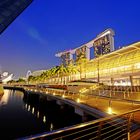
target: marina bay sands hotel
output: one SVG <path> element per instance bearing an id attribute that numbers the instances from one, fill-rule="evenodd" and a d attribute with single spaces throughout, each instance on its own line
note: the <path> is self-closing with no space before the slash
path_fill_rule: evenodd
<path id="1" fill-rule="evenodd" d="M 56 56 L 61 58 L 62 62 L 65 66 L 73 64 L 74 68 L 79 66 L 75 63 L 82 59 L 83 61 L 80 66 L 81 71 L 80 72 L 72 73 L 71 78 L 72 76 L 72 80 L 89 79 L 97 82 L 104 83 L 108 85 L 127 86 L 135 86 L 140 85 L 140 42 L 137 42 L 128 46 L 123 47 L 120 49 L 114 51 L 114 32 L 112 29 L 108 29 L 103 32 L 103 33 L 99 34 L 96 38 L 85 44 L 75 49 L 58 53 L 57 52 Z M 71 80 L 69 76 L 63 76 L 61 79 L 63 83 L 64 83 Z M 90 60 L 90 49 L 94 47 L 94 58 Z M 60 80 L 60 78 L 58 78 L 58 79 L 54 77 L 53 81 L 57 81 L 56 82 Z"/>

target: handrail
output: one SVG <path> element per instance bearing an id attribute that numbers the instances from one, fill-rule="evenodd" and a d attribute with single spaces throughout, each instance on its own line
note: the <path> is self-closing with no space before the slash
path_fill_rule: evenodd
<path id="1" fill-rule="evenodd" d="M 89 94 L 89 95 L 102 98 L 107 99 L 109 99 L 119 101 L 123 101 L 133 103 L 131 102 L 135 103 L 139 103 L 140 105 L 140 101 L 127 99 L 123 99 L 115 97 L 104 96 L 100 95 L 95 95 Z"/>
<path id="2" fill-rule="evenodd" d="M 68 131 L 73 130 L 87 126 L 93 124 L 91 125 L 98 123 L 106 121 L 112 119 L 123 116 L 124 115 L 130 114 L 133 113 L 140 111 L 140 107 L 139 109 L 137 109 L 123 113 L 119 114 L 120 115 L 115 115 L 104 118 L 99 119 L 92 121 L 88 121 L 90 122 L 83 123 L 76 125 L 71 126 L 69 127 L 65 127 L 62 129 L 55 130 L 51 132 L 46 132 L 31 136 L 23 138 L 21 139 L 36 139 L 41 137 L 45 137 L 57 134 Z"/>

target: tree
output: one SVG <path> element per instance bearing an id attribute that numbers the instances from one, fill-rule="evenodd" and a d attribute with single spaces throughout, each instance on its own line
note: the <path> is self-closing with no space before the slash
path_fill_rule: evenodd
<path id="1" fill-rule="evenodd" d="M 76 67 L 73 63 L 70 63 L 67 67 L 68 71 L 70 75 L 70 81 L 75 80 L 73 78 L 73 74 L 77 73 L 78 71 Z"/>
<path id="2" fill-rule="evenodd" d="M 28 81 L 29 83 L 33 83 L 36 82 L 36 77 L 31 75 L 31 76 L 28 77 Z"/>
<path id="3" fill-rule="evenodd" d="M 11 80 L 6 83 L 11 84 L 13 84 L 17 82 L 15 80 Z"/>
<path id="4" fill-rule="evenodd" d="M 25 84 L 26 82 L 26 80 L 22 78 L 19 78 L 16 82 L 21 84 Z"/>
<path id="5" fill-rule="evenodd" d="M 66 66 L 65 68 L 63 64 L 59 65 L 61 66 L 57 66 L 57 68 L 55 72 L 56 72 L 58 78 L 61 78 L 61 82 L 62 82 L 62 78 L 63 76 L 68 74 L 69 72 Z"/>
<path id="6" fill-rule="evenodd" d="M 86 78 L 86 66 L 88 62 L 88 59 L 84 57 L 79 57 L 79 58 L 76 63 L 79 70 L 78 70 L 80 73 L 80 79 L 82 79 L 82 73 L 85 72 L 85 77 L 83 78 Z"/>

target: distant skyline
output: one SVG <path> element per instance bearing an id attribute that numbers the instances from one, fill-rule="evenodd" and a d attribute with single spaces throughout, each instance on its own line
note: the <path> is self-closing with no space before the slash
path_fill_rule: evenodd
<path id="1" fill-rule="evenodd" d="M 58 52 L 75 48 L 95 38 L 101 32 L 108 28 L 112 28 L 115 32 L 115 49 L 118 49 L 119 47 L 126 46 L 135 42 L 140 41 L 140 15 L 139 8 L 140 2 L 139 0 L 127 1 L 123 1 L 119 0 L 115 1 L 110 0 L 106 1 L 102 0 L 72 0 L 68 1 L 64 0 L 59 1 L 57 0 L 34 0 L 32 4 L 7 28 L 0 37 L 0 67 L 3 71 L 7 71 L 14 74 L 16 77 L 21 76 L 25 76 L 28 70 L 34 71 L 36 70 L 47 69 L 60 63 L 59 59 L 54 56 Z"/>

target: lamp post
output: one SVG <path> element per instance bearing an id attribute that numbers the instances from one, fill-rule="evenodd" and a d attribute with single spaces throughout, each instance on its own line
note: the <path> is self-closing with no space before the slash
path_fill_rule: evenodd
<path id="1" fill-rule="evenodd" d="M 100 82 L 100 78 L 99 69 L 99 56 L 97 59 L 97 73 L 98 71 L 97 79 L 98 84 Z"/>

